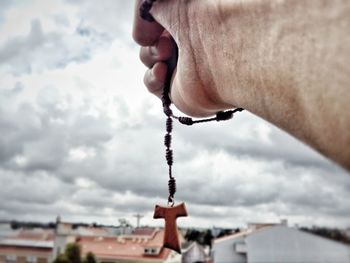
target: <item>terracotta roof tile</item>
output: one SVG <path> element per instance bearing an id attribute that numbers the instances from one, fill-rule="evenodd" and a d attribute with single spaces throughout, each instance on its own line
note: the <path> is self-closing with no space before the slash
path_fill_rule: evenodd
<path id="1" fill-rule="evenodd" d="M 141 235 L 152 236 L 156 230 L 155 228 L 147 227 L 141 227 L 143 228 L 138 228 L 134 229 L 134 232 L 133 230 L 132 235 Z"/>
<path id="2" fill-rule="evenodd" d="M 136 239 L 117 237 L 82 237 L 77 241 L 81 246 L 83 255 L 89 252 L 93 252 L 98 258 L 111 259 L 121 259 L 125 258 L 134 259 L 140 259 L 157 261 L 166 259 L 170 255 L 170 250 L 166 249 L 162 249 L 160 255 L 150 256 L 144 255 L 144 251 L 146 247 L 158 248 L 162 247 L 164 231 L 160 230 L 161 231 L 157 231 L 153 238 L 149 239 Z"/>
<path id="3" fill-rule="evenodd" d="M 18 239 L 26 240 L 43 241 L 52 241 L 54 238 L 54 234 L 53 230 L 42 230 L 38 231 L 32 230 L 22 230 L 13 238 Z"/>

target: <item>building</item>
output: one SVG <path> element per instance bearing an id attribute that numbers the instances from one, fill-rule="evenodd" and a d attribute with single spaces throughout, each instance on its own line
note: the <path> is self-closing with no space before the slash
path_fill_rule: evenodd
<path id="1" fill-rule="evenodd" d="M 80 245 L 83 257 L 89 252 L 94 253 L 98 262 L 111 263 L 117 262 L 119 263 L 152 262 L 181 263 L 181 256 L 174 252 L 163 248 L 163 244 L 164 230 L 146 227 L 137 228 L 132 231 L 121 231 L 126 234 L 117 235 L 112 231 L 107 228 L 76 226 L 70 223 L 59 222 L 56 227 L 54 241 L 53 257 L 56 258 L 59 254 L 64 252 L 65 248 L 68 243 L 76 243 Z M 184 237 L 179 233 L 181 242 Z"/>
<path id="2" fill-rule="evenodd" d="M 52 262 L 52 253 L 54 244 L 53 239 L 53 230 L 48 230 L 40 229 L 28 230 L 22 229 L 14 236 L 6 238 L 0 240 L 0 263 L 45 263 Z"/>
<path id="3" fill-rule="evenodd" d="M 285 224 L 275 225 L 271 224 L 267 225 L 253 224 L 247 230 L 224 237 L 216 239 L 213 246 L 213 252 L 214 262 L 219 263 L 260 263 L 264 262 L 275 263 L 282 263 L 286 262 L 301 263 L 309 262 L 350 263 L 350 246 L 296 229 L 289 227 Z"/>
<path id="4" fill-rule="evenodd" d="M 63 253 L 67 244 L 76 242 L 77 238 L 82 237 L 104 237 L 113 236 L 113 234 L 105 228 L 89 226 L 84 226 L 76 225 L 72 223 L 62 222 L 58 221 L 56 225 L 54 240 L 53 257 L 55 258 L 62 253 Z"/>
<path id="5" fill-rule="evenodd" d="M 182 263 L 204 263 L 211 262 L 211 259 L 209 255 L 209 249 L 206 250 L 202 245 L 195 241 L 193 241 L 186 247 L 182 249 Z"/>
<path id="6" fill-rule="evenodd" d="M 9 238 L 14 237 L 20 232 L 20 230 L 16 230 L 12 229 L 11 224 L 12 223 L 8 222 L 4 221 L 5 222 L 0 222 L 0 240 Z"/>
<path id="7" fill-rule="evenodd" d="M 162 247 L 163 243 L 164 230 L 155 229 L 137 230 L 132 235 L 125 235 L 117 237 L 82 237 L 77 240 L 77 242 L 81 247 L 83 255 L 89 252 L 93 252 L 99 262 L 114 263 L 114 262 L 123 263 L 135 263 L 150 262 L 181 263 L 181 255 L 178 255 L 177 253 Z"/>

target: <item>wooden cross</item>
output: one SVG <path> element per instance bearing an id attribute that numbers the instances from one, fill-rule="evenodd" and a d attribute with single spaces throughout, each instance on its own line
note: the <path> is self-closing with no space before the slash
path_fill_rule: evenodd
<path id="1" fill-rule="evenodd" d="M 157 205 L 155 206 L 154 219 L 164 218 L 165 220 L 165 229 L 163 246 L 167 248 L 171 249 L 181 254 L 181 248 L 180 243 L 178 237 L 178 233 L 176 221 L 177 217 L 183 217 L 188 215 L 186 209 L 185 205 L 186 204 L 182 203 L 178 205 L 173 207 L 162 207 Z"/>

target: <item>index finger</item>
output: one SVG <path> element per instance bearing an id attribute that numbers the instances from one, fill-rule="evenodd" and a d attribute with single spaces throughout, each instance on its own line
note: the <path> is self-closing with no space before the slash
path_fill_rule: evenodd
<path id="1" fill-rule="evenodd" d="M 161 35 L 164 30 L 163 26 L 160 25 L 157 21 L 151 22 L 149 22 L 141 18 L 140 13 L 140 7 L 143 1 L 144 0 L 136 0 L 135 3 L 134 16 L 133 33 L 133 37 L 134 39 L 139 45 L 144 46 L 150 46 L 154 44 L 158 39 Z"/>

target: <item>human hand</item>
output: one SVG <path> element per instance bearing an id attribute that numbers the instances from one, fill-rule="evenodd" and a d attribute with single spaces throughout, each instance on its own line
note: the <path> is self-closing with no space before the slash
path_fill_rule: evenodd
<path id="1" fill-rule="evenodd" d="M 211 1 L 204 0 L 198 1 L 169 1 L 155 2 L 151 11 L 157 22 L 150 23 L 142 19 L 139 14 L 139 8 L 142 2 L 141 0 L 137 0 L 135 4 L 135 12 L 133 36 L 135 41 L 141 45 L 140 56 L 141 61 L 149 68 L 145 74 L 144 78 L 144 82 L 149 91 L 160 97 L 166 77 L 168 68 L 166 62 L 174 53 L 177 45 L 179 50 L 178 65 L 173 72 L 171 91 L 170 97 L 177 108 L 188 115 L 195 116 L 207 116 L 216 113 L 217 111 L 234 107 L 229 101 L 222 87 L 225 82 L 221 77 L 220 84 L 213 68 L 218 70 L 216 53 L 211 50 L 221 48 L 217 46 L 218 43 L 212 33 L 219 29 L 212 26 L 214 14 L 218 10 Z M 206 18 L 211 17 L 210 21 Z"/>

